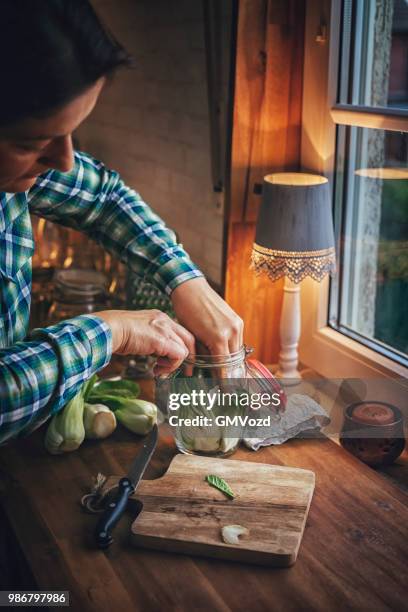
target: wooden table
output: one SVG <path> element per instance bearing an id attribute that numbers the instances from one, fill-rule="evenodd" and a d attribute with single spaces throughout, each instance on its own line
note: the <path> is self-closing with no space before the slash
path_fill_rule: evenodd
<path id="1" fill-rule="evenodd" d="M 139 437 L 119 428 L 112 437 L 102 442 L 87 442 L 76 452 L 56 457 L 48 455 L 43 448 L 44 430 L 39 430 L 28 438 L 0 449 L 0 499 L 5 513 L 39 589 L 69 590 L 72 610 L 83 612 L 90 610 L 163 611 L 220 611 L 361 610 L 407 610 L 408 514 L 407 495 L 376 472 L 362 464 L 328 439 L 294 440 L 278 447 L 264 449 L 256 453 L 243 448 L 234 455 L 234 459 L 291 466 L 310 469 L 316 473 L 316 488 L 297 563 L 292 568 L 278 570 L 235 563 L 134 549 L 128 543 L 131 517 L 126 515 L 116 532 L 115 543 L 106 553 L 94 549 L 91 536 L 95 522 L 95 516 L 84 514 L 79 505 L 79 499 L 88 489 L 93 477 L 100 471 L 107 475 L 124 473 L 140 445 Z M 176 451 L 168 426 L 161 426 L 159 444 L 145 477 L 152 478 L 162 475 Z"/>

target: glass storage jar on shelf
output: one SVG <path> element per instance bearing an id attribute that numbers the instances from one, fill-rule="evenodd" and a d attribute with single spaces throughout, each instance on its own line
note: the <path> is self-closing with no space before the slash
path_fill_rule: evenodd
<path id="1" fill-rule="evenodd" d="M 247 427 L 248 419 L 254 416 L 252 399 L 262 393 L 279 398 L 268 410 L 272 424 L 278 420 L 286 402 L 286 398 L 282 389 L 269 370 L 257 360 L 246 358 L 253 351 L 244 346 L 236 352 L 226 355 L 198 354 L 187 358 L 179 369 L 167 376 L 157 380 L 156 400 L 161 410 L 166 413 L 170 425 L 174 431 L 176 446 L 182 453 L 219 457 L 229 456 L 236 451 L 243 437 L 251 437 L 251 428 Z"/>
<path id="2" fill-rule="evenodd" d="M 80 315 L 105 310 L 108 306 L 107 283 L 107 279 L 105 275 L 94 270 L 69 268 L 65 270 L 60 270 L 55 273 L 54 282 L 54 298 L 49 313 L 49 323 L 54 323 Z"/>

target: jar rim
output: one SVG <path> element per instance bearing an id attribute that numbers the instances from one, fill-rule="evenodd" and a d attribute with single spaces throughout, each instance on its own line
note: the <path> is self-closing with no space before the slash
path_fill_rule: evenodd
<path id="1" fill-rule="evenodd" d="M 205 367 L 219 367 L 225 365 L 232 365 L 238 362 L 243 361 L 248 354 L 253 352 L 253 349 L 249 348 L 244 344 L 237 351 L 227 354 L 195 354 L 193 355 L 189 354 L 185 360 L 184 363 L 191 365 L 199 365 Z"/>

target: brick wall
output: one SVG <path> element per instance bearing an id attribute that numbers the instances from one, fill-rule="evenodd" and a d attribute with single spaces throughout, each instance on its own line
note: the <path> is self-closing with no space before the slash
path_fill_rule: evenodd
<path id="1" fill-rule="evenodd" d="M 92 115 L 77 132 L 80 147 L 99 158 L 109 166 L 120 172 L 126 183 L 138 191 L 167 224 L 177 231 L 184 246 L 209 279 L 216 283 L 221 282 L 223 218 L 217 207 L 217 195 L 213 193 L 211 170 L 209 118 L 202 3 L 197 0 L 94 0 L 94 6 L 105 23 L 134 57 L 135 68 L 121 71 L 103 93 Z"/>

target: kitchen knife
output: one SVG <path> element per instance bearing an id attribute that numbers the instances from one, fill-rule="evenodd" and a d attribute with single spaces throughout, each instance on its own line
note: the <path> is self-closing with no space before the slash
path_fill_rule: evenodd
<path id="1" fill-rule="evenodd" d="M 121 479 L 118 484 L 118 490 L 114 498 L 109 504 L 101 516 L 96 526 L 95 535 L 96 542 L 98 547 L 103 549 L 108 547 L 113 541 L 111 533 L 124 512 L 126 508 L 129 497 L 133 494 L 137 487 L 153 454 L 157 444 L 158 432 L 157 424 L 153 428 L 144 443 L 141 451 L 134 460 L 130 468 L 128 475 Z M 139 513 L 142 507 L 141 503 L 138 512 Z"/>

